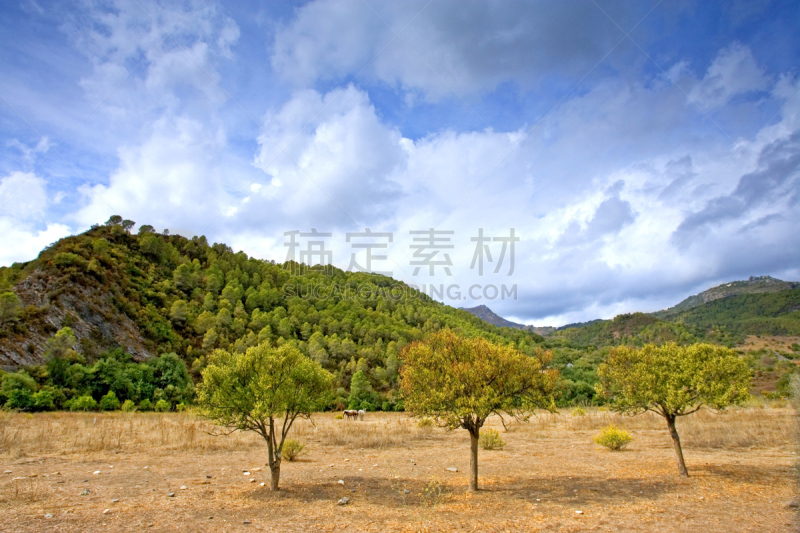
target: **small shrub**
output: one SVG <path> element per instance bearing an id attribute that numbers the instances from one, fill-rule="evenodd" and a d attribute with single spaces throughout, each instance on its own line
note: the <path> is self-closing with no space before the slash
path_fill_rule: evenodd
<path id="1" fill-rule="evenodd" d="M 135 404 L 132 400 L 128 399 L 123 402 L 121 406 L 121 410 L 124 412 L 133 412 L 136 408 Z"/>
<path id="2" fill-rule="evenodd" d="M 184 402 L 180 402 L 180 403 L 176 405 L 176 411 L 181 412 L 183 412 L 187 410 L 188 409 L 188 405 Z"/>
<path id="3" fill-rule="evenodd" d="M 139 404 L 139 410 L 142 411 L 150 411 L 153 409 L 151 401 L 148 399 L 143 399 Z"/>
<path id="4" fill-rule="evenodd" d="M 506 443 L 501 439 L 498 431 L 493 429 L 487 429 L 480 432 L 479 439 L 479 445 L 485 450 L 493 450 L 495 449 L 502 450 Z"/>
<path id="5" fill-rule="evenodd" d="M 421 418 L 417 423 L 418 428 L 429 428 L 433 426 L 433 421 L 432 419 L 428 417 L 423 417 L 425 418 Z"/>
<path id="6" fill-rule="evenodd" d="M 296 460 L 303 452 L 306 446 L 299 441 L 295 439 L 286 439 L 281 450 L 281 455 L 283 459 L 291 462 Z"/>
<path id="7" fill-rule="evenodd" d="M 423 489 L 421 496 L 425 505 L 428 506 L 434 506 L 439 504 L 446 495 L 447 491 L 447 486 L 436 478 L 432 478 Z"/>
<path id="8" fill-rule="evenodd" d="M 342 420 L 343 418 L 343 417 L 342 413 L 339 413 L 335 415 L 335 419 L 338 420 Z"/>
<path id="9" fill-rule="evenodd" d="M 160 412 L 166 412 L 170 411 L 172 406 L 171 405 L 168 401 L 162 399 L 157 402 L 155 406 L 155 411 Z"/>
<path id="10" fill-rule="evenodd" d="M 575 417 L 581 417 L 586 416 L 586 412 L 583 408 L 579 407 L 576 407 L 572 412 L 572 416 Z"/>
<path id="11" fill-rule="evenodd" d="M 97 403 L 92 397 L 88 395 L 84 395 L 73 399 L 69 401 L 69 409 L 72 411 L 86 411 L 93 410 L 97 408 Z"/>
<path id="12" fill-rule="evenodd" d="M 112 411 L 120 409 L 120 403 L 113 391 L 110 391 L 100 399 L 100 406 L 101 410 L 106 411 Z"/>
<path id="13" fill-rule="evenodd" d="M 598 435 L 593 438 L 594 442 L 611 450 L 621 450 L 632 441 L 632 437 L 630 433 L 624 430 L 611 425 L 604 428 L 601 431 Z"/>
<path id="14" fill-rule="evenodd" d="M 51 390 L 40 390 L 32 395 L 32 409 L 36 411 L 51 411 L 55 409 L 54 394 Z"/>

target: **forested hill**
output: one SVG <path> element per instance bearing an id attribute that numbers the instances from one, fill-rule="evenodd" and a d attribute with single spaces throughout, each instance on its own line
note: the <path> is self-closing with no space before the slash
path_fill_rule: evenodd
<path id="1" fill-rule="evenodd" d="M 785 336 L 800 335 L 800 287 L 797 283 L 785 282 L 766 277 L 754 278 L 756 283 L 732 282 L 684 300 L 681 305 L 652 314 L 638 313 L 620 315 L 611 320 L 602 320 L 558 331 L 555 335 L 569 340 L 573 346 L 594 346 L 672 342 L 687 343 L 702 341 L 710 341 L 733 347 L 742 343 L 747 335 L 772 335 Z M 738 287 L 738 291 L 722 296 L 723 290 Z"/>
<path id="2" fill-rule="evenodd" d="M 118 346 L 140 360 L 171 351 L 183 358 L 196 378 L 204 365 L 206 355 L 216 347 L 240 351 L 263 341 L 278 345 L 289 341 L 337 375 L 340 387 L 347 388 L 352 374 L 362 369 L 377 392 L 396 389 L 399 350 L 410 341 L 421 338 L 428 332 L 447 326 L 469 336 L 482 336 L 502 343 L 512 343 L 529 354 L 543 338 L 531 332 L 494 327 L 465 311 L 443 305 L 393 279 L 379 275 L 347 272 L 333 268 L 325 272 L 300 270 L 303 266 L 253 259 L 222 244 L 209 245 L 204 237 L 188 238 L 154 232 L 151 226 L 143 226 L 137 235 L 128 233 L 133 223 L 116 219 L 83 233 L 60 240 L 42 251 L 36 260 L 0 269 L 0 365 L 8 367 L 43 362 L 45 344 L 61 327 L 70 326 L 78 339 L 78 349 L 89 362 Z"/>

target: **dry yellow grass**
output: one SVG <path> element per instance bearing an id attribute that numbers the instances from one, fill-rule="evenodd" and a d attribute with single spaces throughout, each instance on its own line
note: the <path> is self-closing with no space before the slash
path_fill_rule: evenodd
<path id="1" fill-rule="evenodd" d="M 283 463 L 281 492 L 271 493 L 259 483 L 268 481 L 263 442 L 256 435 L 236 433 L 228 437 L 209 436 L 214 427 L 190 414 L 0 414 L 0 473 L 0 499 L 1 531 L 172 530 L 232 531 L 244 527 L 265 531 L 614 531 L 715 532 L 742 531 L 791 531 L 795 524 L 795 511 L 786 506 L 796 493 L 796 412 L 790 409 L 733 409 L 722 415 L 700 412 L 678 422 L 691 478 L 679 479 L 665 422 L 655 415 L 625 417 L 588 408 L 586 416 L 573 417 L 570 412 L 540 414 L 528 423 L 512 422 L 506 431 L 498 418 L 489 419 L 488 427 L 498 429 L 507 445 L 502 451 L 480 451 L 480 478 L 483 490 L 474 495 L 467 492 L 468 440 L 465 432 L 420 426 L 403 414 L 369 414 L 364 421 L 335 420 L 332 413 L 314 415 L 314 423 L 299 420 L 291 436 L 307 444 L 307 452 L 297 462 Z M 591 442 L 598 429 L 612 423 L 631 431 L 635 440 L 622 452 L 610 452 Z M 352 499 L 348 506 L 335 505 L 344 495 Z"/>

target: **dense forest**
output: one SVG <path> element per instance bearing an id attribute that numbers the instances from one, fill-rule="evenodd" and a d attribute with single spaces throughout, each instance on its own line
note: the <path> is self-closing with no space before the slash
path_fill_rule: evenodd
<path id="1" fill-rule="evenodd" d="M 336 376 L 336 393 L 331 399 L 331 408 L 350 404 L 353 396 L 373 408 L 402 409 L 397 386 L 400 350 L 410 342 L 446 326 L 465 336 L 480 336 L 531 354 L 544 339 L 536 334 L 516 329 L 495 327 L 465 312 L 442 304 L 404 284 L 382 275 L 343 271 L 329 266 L 323 272 L 295 263 L 280 264 L 251 258 L 222 244 L 209 245 L 204 236 L 191 238 L 155 232 L 151 226 L 142 226 L 136 235 L 130 233 L 133 223 L 113 216 L 106 224 L 95 226 L 84 234 L 60 240 L 43 251 L 35 261 L 0 269 L 0 290 L 3 302 L 0 314 L 0 349 L 30 359 L 23 367 L 27 375 L 39 376 L 40 386 L 56 386 L 45 377 L 54 355 L 48 345 L 65 326 L 77 338 L 69 364 L 81 366 L 83 378 L 59 387 L 65 393 L 61 403 L 89 395 L 99 402 L 110 390 L 120 400 L 157 402 L 163 398 L 125 392 L 136 388 L 126 376 L 129 370 L 165 357 L 183 361 L 193 379 L 197 380 L 210 352 L 218 348 L 240 352 L 265 341 L 277 346 L 290 342 Z M 111 386 L 105 366 L 118 368 L 120 386 Z M 137 336 L 114 330 L 113 325 L 130 321 Z M 165 399 L 173 405 L 186 399 L 183 393 Z M 145 389 L 164 390 L 164 385 Z M 101 384 L 94 378 L 102 374 Z"/>

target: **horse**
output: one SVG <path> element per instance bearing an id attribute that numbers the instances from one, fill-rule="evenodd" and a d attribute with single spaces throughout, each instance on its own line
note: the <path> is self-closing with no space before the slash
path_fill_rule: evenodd
<path id="1" fill-rule="evenodd" d="M 350 419 L 357 420 L 358 418 L 358 411 L 356 410 L 344 410 L 343 413 L 345 419 Z"/>
<path id="2" fill-rule="evenodd" d="M 358 418 L 360 420 L 364 420 L 366 412 L 362 409 L 357 412 Z"/>

